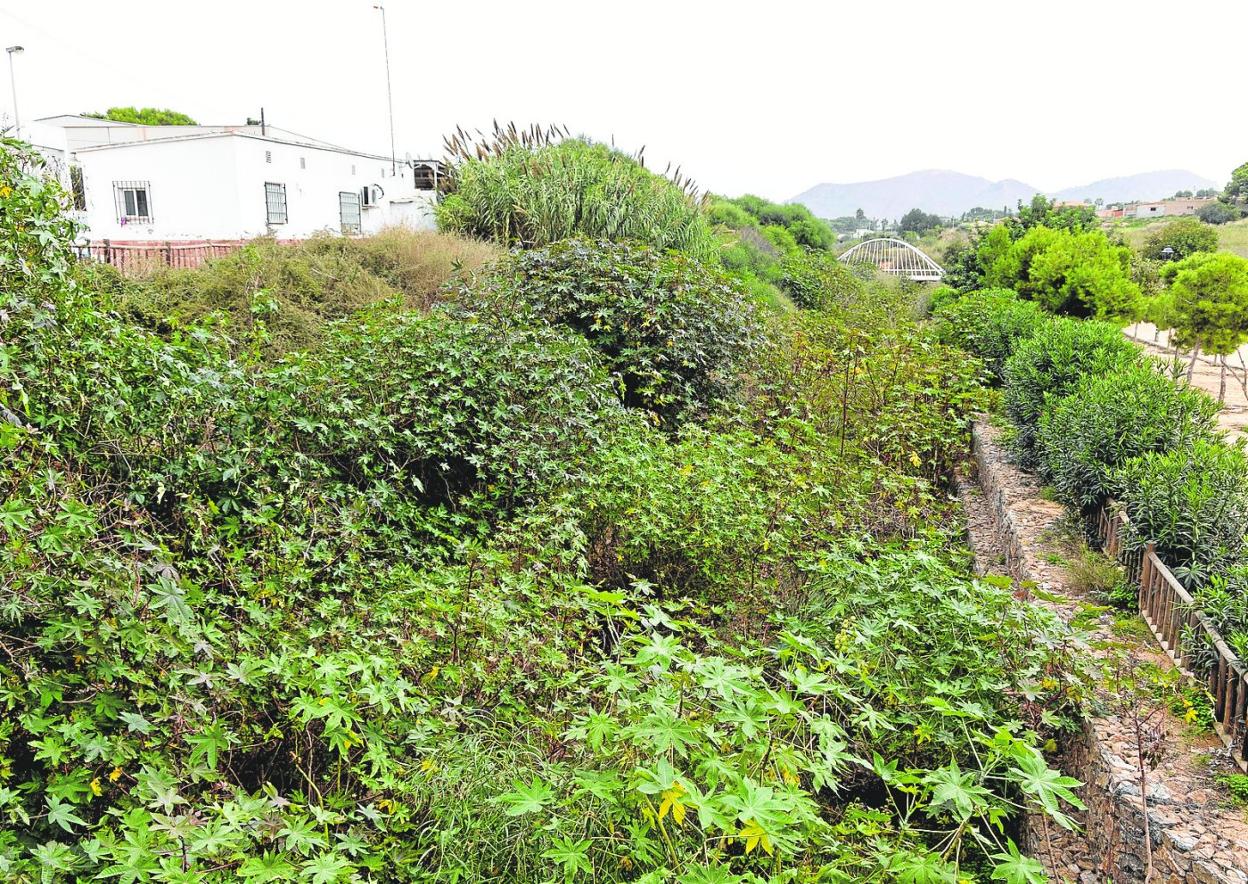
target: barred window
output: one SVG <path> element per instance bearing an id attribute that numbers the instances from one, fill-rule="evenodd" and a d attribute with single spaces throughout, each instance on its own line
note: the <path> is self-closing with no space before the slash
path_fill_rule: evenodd
<path id="1" fill-rule="evenodd" d="M 70 176 L 72 203 L 74 210 L 83 211 L 87 208 L 84 176 L 81 166 L 71 166 L 69 170 Z"/>
<path id="2" fill-rule="evenodd" d="M 114 181 L 114 188 L 118 218 L 121 224 L 141 222 L 151 223 L 152 219 L 150 188 L 150 183 L 145 181 Z"/>
<path id="3" fill-rule="evenodd" d="M 287 224 L 287 209 L 286 188 L 283 183 L 265 182 L 266 218 L 268 225 Z"/>
<path id="4" fill-rule="evenodd" d="M 345 234 L 357 234 L 361 232 L 361 210 L 360 195 L 355 192 L 339 192 L 339 198 L 341 231 Z"/>

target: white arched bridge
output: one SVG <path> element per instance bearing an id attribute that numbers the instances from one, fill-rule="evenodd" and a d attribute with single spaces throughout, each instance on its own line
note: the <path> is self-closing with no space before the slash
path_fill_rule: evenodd
<path id="1" fill-rule="evenodd" d="M 932 258 L 910 243 L 894 238 L 874 238 L 855 245 L 840 256 L 839 260 L 847 264 L 872 264 L 884 273 L 922 281 L 940 281 L 946 273 Z"/>

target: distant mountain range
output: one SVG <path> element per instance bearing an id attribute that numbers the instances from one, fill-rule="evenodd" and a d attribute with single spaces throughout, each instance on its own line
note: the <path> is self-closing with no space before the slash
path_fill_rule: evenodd
<path id="1" fill-rule="evenodd" d="M 958 215 L 975 207 L 993 208 L 1014 207 L 1019 200 L 1028 201 L 1040 190 L 1014 178 L 996 181 L 946 170 L 926 170 L 874 181 L 841 184 L 827 183 L 817 185 L 789 200 L 807 206 L 817 216 L 827 218 L 850 216 L 861 208 L 867 217 L 895 219 L 914 208 L 946 216 Z M 1185 170 L 1164 170 L 1102 180 L 1046 194 L 1060 200 L 1094 200 L 1099 197 L 1108 202 L 1161 199 L 1180 191 L 1218 187 L 1217 183 Z"/>

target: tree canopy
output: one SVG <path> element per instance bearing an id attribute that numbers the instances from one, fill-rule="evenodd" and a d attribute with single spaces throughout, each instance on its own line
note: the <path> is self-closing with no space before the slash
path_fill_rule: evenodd
<path id="1" fill-rule="evenodd" d="M 1003 225 L 993 230 L 979 244 L 979 259 L 988 285 L 1013 289 L 1025 298 L 1037 301 L 1050 312 L 1103 319 L 1129 319 L 1138 315 L 1142 307 L 1141 290 L 1131 276 L 1131 249 L 1113 243 L 1099 230 L 1056 229 L 1035 225 L 1016 241 L 1010 241 L 1008 228 Z"/>
<path id="2" fill-rule="evenodd" d="M 1205 352 L 1217 355 L 1228 355 L 1248 340 L 1248 260 L 1233 254 L 1200 252 L 1167 266 L 1162 275 L 1170 281 L 1170 287 L 1163 305 L 1162 316 L 1172 329 L 1174 342 L 1185 347 L 1199 346 Z"/>
<path id="3" fill-rule="evenodd" d="M 1197 252 L 1214 252 L 1218 246 L 1218 236 L 1216 231 L 1209 225 L 1194 217 L 1183 217 L 1164 225 L 1149 233 L 1145 241 L 1143 253 L 1146 257 L 1157 259 L 1169 257 L 1181 259 Z M 1172 249 L 1170 255 L 1162 254 L 1166 248 Z"/>
<path id="4" fill-rule="evenodd" d="M 119 122 L 153 126 L 160 125 L 187 126 L 198 125 L 197 121 L 183 113 L 169 109 L 145 107 L 140 109 L 133 106 L 111 107 L 103 113 L 88 113 L 84 116 Z"/>
<path id="5" fill-rule="evenodd" d="M 908 232 L 923 233 L 941 226 L 943 222 L 938 215 L 926 213 L 917 207 L 907 212 L 900 220 L 898 228 L 901 232 Z"/>

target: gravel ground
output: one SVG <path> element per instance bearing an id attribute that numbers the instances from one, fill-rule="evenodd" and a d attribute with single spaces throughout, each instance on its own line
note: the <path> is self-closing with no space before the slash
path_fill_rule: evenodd
<path id="1" fill-rule="evenodd" d="M 1248 345 L 1244 345 L 1239 352 L 1227 357 L 1228 364 L 1239 374 L 1238 378 L 1231 372 L 1227 373 L 1226 392 L 1223 411 L 1218 422 L 1233 439 L 1248 435 L 1248 398 L 1240 382 L 1248 372 L 1241 366 L 1248 366 Z M 1147 352 L 1163 358 L 1180 360 L 1185 371 L 1190 363 L 1190 352 L 1179 354 L 1169 348 L 1168 331 L 1158 331 L 1151 323 L 1138 323 L 1124 329 L 1127 335 L 1143 345 Z M 1192 383 L 1216 398 L 1219 392 L 1221 369 L 1212 357 L 1198 357 Z"/>

